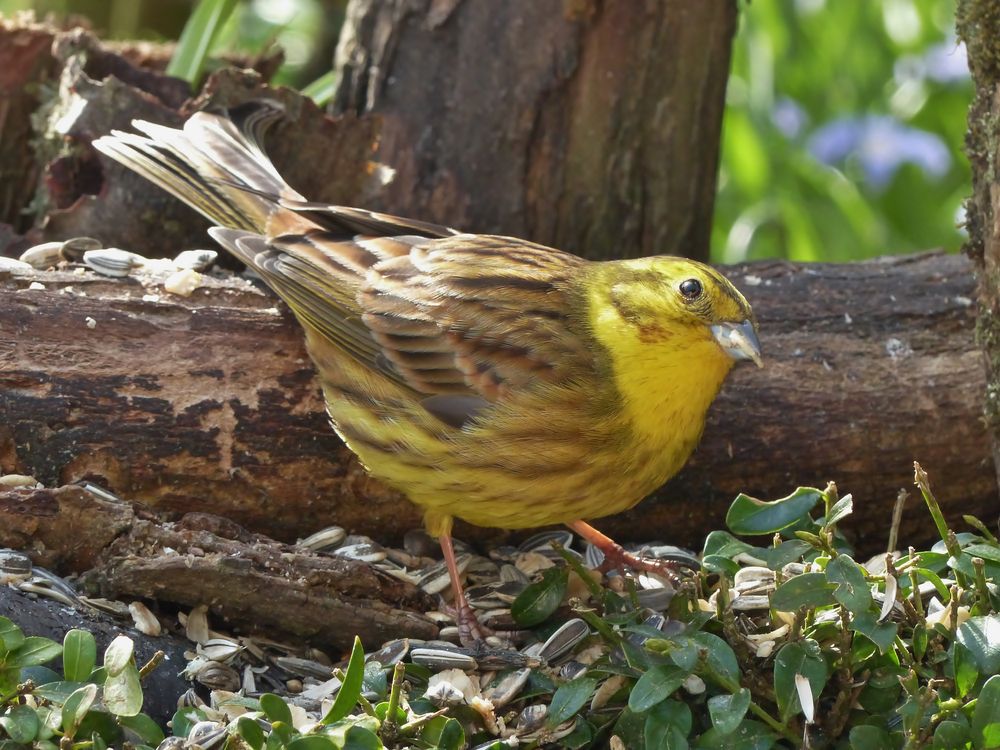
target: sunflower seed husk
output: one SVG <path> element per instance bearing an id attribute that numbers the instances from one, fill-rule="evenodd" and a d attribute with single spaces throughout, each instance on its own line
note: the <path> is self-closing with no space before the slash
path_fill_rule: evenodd
<path id="1" fill-rule="evenodd" d="M 4 271 L 21 273 L 28 272 L 32 272 L 36 269 L 28 263 L 16 259 L 0 256 L 0 272 Z"/>
<path id="2" fill-rule="evenodd" d="M 37 579 L 30 580 L 21 582 L 16 585 L 17 589 L 26 593 L 33 594 L 53 600 L 70 607 L 74 606 L 76 602 L 76 597 L 67 595 L 61 591 L 52 588 L 44 581 Z"/>
<path id="3" fill-rule="evenodd" d="M 519 714 L 516 720 L 516 734 L 520 737 L 535 731 L 543 726 L 548 713 L 548 707 L 543 704 L 532 704 L 524 708 Z"/>
<path id="4" fill-rule="evenodd" d="M 184 750 L 187 746 L 187 741 L 183 738 L 175 736 L 166 737 L 157 747 L 156 750 Z"/>
<path id="5" fill-rule="evenodd" d="M 404 658 L 410 650 L 410 641 L 404 638 L 390 641 L 384 644 L 382 648 L 367 657 L 367 661 L 374 661 L 380 664 L 384 667 L 389 667 L 393 666 Z"/>
<path id="6" fill-rule="evenodd" d="M 584 664 L 574 660 L 566 662 L 559 668 L 559 675 L 561 679 L 569 681 L 583 675 L 586 671 L 588 667 Z"/>
<path id="7" fill-rule="evenodd" d="M 61 243 L 61 254 L 64 259 L 70 261 L 80 261 L 85 251 L 97 250 L 103 247 L 103 243 L 99 240 L 91 237 L 82 236 L 68 239 Z"/>
<path id="8" fill-rule="evenodd" d="M 173 260 L 173 265 L 180 269 L 187 269 L 198 272 L 206 270 L 216 262 L 218 255 L 216 251 L 208 249 L 202 249 L 200 250 L 188 250 L 180 252 Z"/>
<path id="9" fill-rule="evenodd" d="M 526 586 L 530 583 L 531 579 L 512 564 L 506 563 L 500 567 L 499 574 L 499 579 L 502 584 L 514 583 Z"/>
<path id="10" fill-rule="evenodd" d="M 197 671 L 194 675 L 195 680 L 209 689 L 234 691 L 240 688 L 241 678 L 240 674 L 231 666 L 213 661 L 206 661 Z"/>
<path id="11" fill-rule="evenodd" d="M 31 574 L 33 565 L 31 560 L 28 556 L 16 551 L 7 549 L 4 549 L 0 551 L 0 574 L 24 576 Z"/>
<path id="12" fill-rule="evenodd" d="M 518 549 L 523 552 L 537 551 L 544 554 L 555 552 L 552 545 L 556 543 L 566 549 L 570 549 L 574 538 L 572 532 L 565 530 L 556 529 L 535 534 L 531 536 L 519 545 Z"/>
<path id="13" fill-rule="evenodd" d="M 239 642 L 226 638 L 210 638 L 199 644 L 196 650 L 199 654 L 212 661 L 225 662 L 231 659 L 245 649 Z"/>
<path id="14" fill-rule="evenodd" d="M 194 707 L 197 708 L 205 707 L 207 705 L 194 688 L 190 688 L 178 698 L 178 708 Z"/>
<path id="15" fill-rule="evenodd" d="M 205 750 L 209 750 L 221 744 L 229 734 L 225 726 L 217 722 L 211 721 L 199 721 L 191 729 L 187 738 L 187 743 L 193 746 L 197 746 Z"/>
<path id="16" fill-rule="evenodd" d="M 159 636 L 162 632 L 161 624 L 154 614 L 142 602 L 136 601 L 129 604 L 128 608 L 133 620 L 136 629 L 143 634 L 154 637 Z"/>
<path id="17" fill-rule="evenodd" d="M 29 475 L 15 474 L 0 475 L 0 489 L 13 489 L 24 488 L 37 489 L 43 486 L 35 477 Z"/>
<path id="18" fill-rule="evenodd" d="M 102 500 L 115 503 L 121 503 L 122 501 L 118 496 L 103 488 L 98 485 L 86 481 L 80 483 L 79 486 L 88 493 Z"/>
<path id="19" fill-rule="evenodd" d="M 495 708 L 499 709 L 511 702 L 521 693 L 527 683 L 532 670 L 528 668 L 522 668 L 505 673 L 490 687 L 484 693 L 484 697 L 492 702 Z"/>
<path id="20" fill-rule="evenodd" d="M 605 558 L 604 552 L 591 543 L 588 543 L 584 552 L 584 566 L 591 569 L 596 569 L 601 567 Z"/>
<path id="21" fill-rule="evenodd" d="M 445 562 L 441 561 L 427 569 L 419 578 L 417 584 L 425 593 L 433 595 L 443 592 L 450 584 L 450 577 Z M 464 572 L 472 558 L 470 554 L 459 554 L 456 558 L 456 563 L 460 574 Z"/>
<path id="22" fill-rule="evenodd" d="M 373 543 L 357 543 L 335 549 L 332 554 L 335 556 L 365 562 L 373 563 L 385 560 L 387 555 L 385 549 L 378 545 Z"/>
<path id="23" fill-rule="evenodd" d="M 445 649 L 441 647 L 423 647 L 421 648 L 413 648 L 410 652 L 410 658 L 412 662 L 437 670 L 452 669 L 459 669 L 469 671 L 478 669 L 478 661 L 468 653 L 462 650 Z"/>
<path id="24" fill-rule="evenodd" d="M 80 596 L 77 600 L 93 610 L 106 613 L 119 618 L 126 618 L 130 616 L 127 605 L 122 602 L 105 599 L 106 598 Z"/>
<path id="25" fill-rule="evenodd" d="M 83 256 L 83 263 L 96 273 L 111 277 L 127 277 L 133 269 L 140 267 L 145 263 L 145 258 L 135 253 L 116 248 L 104 248 L 86 251 Z"/>
<path id="26" fill-rule="evenodd" d="M 622 675 L 613 675 L 600 684 L 591 700 L 590 707 L 592 712 L 597 711 L 605 707 L 609 703 L 613 696 L 621 690 L 627 682 L 627 678 Z"/>
<path id="27" fill-rule="evenodd" d="M 313 660 L 294 657 L 282 656 L 274 658 L 273 663 L 280 668 L 292 675 L 313 677 L 320 680 L 328 680 L 332 675 L 332 668 Z"/>
<path id="28" fill-rule="evenodd" d="M 185 634 L 188 639 L 196 643 L 204 643 L 209 640 L 210 636 L 207 614 L 208 609 L 206 605 L 199 605 L 190 611 L 187 615 L 185 626 Z"/>
<path id="29" fill-rule="evenodd" d="M 336 547 L 347 537 L 346 532 L 342 527 L 336 526 L 330 526 L 314 533 L 296 542 L 296 547 L 317 551 L 325 550 Z"/>
<path id="30" fill-rule="evenodd" d="M 669 606 L 673 598 L 675 592 L 671 589 L 663 588 L 651 588 L 640 590 L 636 592 L 636 596 L 637 600 L 641 606 L 659 612 L 666 610 Z"/>
<path id="31" fill-rule="evenodd" d="M 568 653 L 578 644 L 589 635 L 589 627 L 585 621 L 580 618 L 574 618 L 561 625 L 544 643 L 539 654 L 540 658 L 550 663 L 557 661 L 560 657 Z"/>
<path id="32" fill-rule="evenodd" d="M 55 267 L 63 258 L 62 253 L 63 242 L 56 241 L 42 243 L 31 247 L 24 251 L 18 258 L 21 262 L 28 264 L 37 270 L 44 270 Z"/>
<path id="33" fill-rule="evenodd" d="M 734 597 L 731 601 L 730 605 L 733 610 L 742 611 L 767 610 L 770 606 L 770 598 L 766 595 L 740 595 Z"/>

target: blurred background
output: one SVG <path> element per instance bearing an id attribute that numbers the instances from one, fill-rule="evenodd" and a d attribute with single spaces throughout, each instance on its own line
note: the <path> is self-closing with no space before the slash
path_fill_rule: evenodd
<path id="1" fill-rule="evenodd" d="M 777 257 L 800 261 L 843 261 L 936 248 L 958 251 L 963 241 L 962 204 L 970 189 L 969 167 L 962 152 L 966 115 L 972 94 L 964 48 L 955 40 L 953 0 L 757 0 L 742 4 L 728 91 L 713 239 L 713 260 L 720 263 Z M 278 45 L 285 53 L 277 82 L 303 88 L 329 70 L 346 0 L 243 0 L 216 38 L 216 54 L 230 51 L 256 54 Z M 105 38 L 176 40 L 192 10 L 193 0 L 0 0 L 0 13 L 31 9 L 62 21 L 78 15 Z"/>

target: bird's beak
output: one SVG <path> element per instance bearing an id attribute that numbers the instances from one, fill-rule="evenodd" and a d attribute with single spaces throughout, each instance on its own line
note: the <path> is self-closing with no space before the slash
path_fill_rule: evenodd
<path id="1" fill-rule="evenodd" d="M 714 338 L 725 352 L 735 360 L 751 360 L 759 367 L 763 366 L 759 342 L 751 319 L 738 323 L 721 323 L 710 327 Z"/>

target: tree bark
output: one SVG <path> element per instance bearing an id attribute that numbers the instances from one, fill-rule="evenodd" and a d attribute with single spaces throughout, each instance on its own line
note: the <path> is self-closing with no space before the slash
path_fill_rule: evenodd
<path id="1" fill-rule="evenodd" d="M 206 513 L 187 514 L 176 523 L 164 523 L 158 518 L 133 512 L 128 502 L 96 496 L 81 487 L 70 486 L 53 489 L 20 489 L 0 491 L 0 546 L 27 550 L 35 563 L 58 571 L 82 573 L 81 584 L 90 595 L 129 600 L 139 598 L 190 608 L 207 604 L 219 626 L 240 634 L 263 634 L 289 642 L 336 649 L 349 648 L 355 633 L 360 633 L 367 646 L 376 647 L 395 637 L 435 638 L 438 627 L 421 614 L 433 608 L 435 602 L 414 585 L 398 579 L 368 563 L 281 544 L 265 536 L 251 534 L 234 522 Z"/>
<path id="2" fill-rule="evenodd" d="M 1000 153 L 1000 17 L 995 4 L 986 0 L 960 0 L 956 15 L 958 36 L 967 44 L 968 59 L 975 86 L 975 97 L 969 113 L 966 152 L 972 168 L 973 186 L 972 196 L 966 203 L 966 225 L 969 235 L 966 249 L 976 263 L 979 274 L 979 309 L 978 332 L 986 360 L 985 416 L 992 440 L 994 463 L 1000 473 L 1000 180 L 997 173 L 997 160 Z"/>
<path id="3" fill-rule="evenodd" d="M 352 0 L 336 57 L 341 79 L 334 106 L 338 112 L 379 113 L 383 124 L 377 158 L 397 171 L 377 207 L 477 232 L 520 236 L 596 259 L 665 254 L 707 259 L 726 80 L 737 11 L 734 0 L 602 2 L 595 0 L 509 0 L 500 4 L 457 0 Z"/>
<path id="4" fill-rule="evenodd" d="M 237 277 L 210 278 L 189 299 L 165 294 L 152 277 L 111 280 L 87 273 L 51 272 L 0 277 L 0 469 L 33 475 L 50 487 L 89 479 L 122 496 L 170 512 L 210 511 L 284 541 L 334 523 L 389 543 L 420 523 L 418 509 L 370 478 L 329 428 L 313 372 L 295 321 L 270 294 Z M 625 541 L 659 539 L 698 546 L 707 530 L 720 527 L 728 504 L 740 490 L 764 498 L 782 497 L 799 484 L 821 486 L 830 479 L 856 497 L 853 529 L 863 549 L 874 550 L 884 543 L 888 514 L 899 488 L 911 486 L 914 458 L 930 473 L 948 517 L 996 511 L 997 484 L 986 431 L 980 418 L 985 373 L 975 339 L 971 263 L 961 256 L 925 255 L 843 265 L 770 262 L 724 269 L 747 294 L 760 319 L 766 368 L 736 368 L 712 410 L 702 445 L 682 474 L 633 511 L 600 521 L 601 528 Z M 905 513 L 901 540 L 915 543 L 931 537 L 934 529 L 925 513 Z M 498 540 L 498 532 L 463 526 L 460 537 Z"/>

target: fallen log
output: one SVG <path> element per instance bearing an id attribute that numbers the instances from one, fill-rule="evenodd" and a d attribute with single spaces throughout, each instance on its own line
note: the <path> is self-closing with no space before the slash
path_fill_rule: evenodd
<path id="1" fill-rule="evenodd" d="M 230 521 L 205 513 L 187 514 L 175 523 L 166 523 L 151 514 L 136 513 L 124 501 L 99 497 L 80 487 L 71 486 L 54 489 L 14 489 L 0 492 L 0 546 L 26 550 L 34 562 L 62 573 L 78 572 L 83 590 L 90 595 L 123 600 L 144 599 L 189 610 L 207 604 L 217 626 L 237 634 L 261 634 L 289 642 L 339 650 L 349 648 L 357 632 L 370 648 L 402 636 L 427 639 L 437 637 L 438 627 L 421 614 L 435 607 L 435 601 L 415 586 L 365 562 L 318 553 L 305 548 L 289 546 L 250 532 Z"/>
<path id="2" fill-rule="evenodd" d="M 417 509 L 369 477 L 330 430 L 299 328 L 271 294 L 236 276 L 212 277 L 188 299 L 167 294 L 153 281 L 105 279 L 89 273 L 54 271 L 0 276 L 0 469 L 33 475 L 50 487 L 89 479 L 126 498 L 169 512 L 210 511 L 284 541 L 332 523 L 392 543 L 421 522 Z M 766 368 L 737 368 L 713 408 L 701 447 L 680 476 L 631 512 L 600 521 L 598 526 L 624 540 L 660 539 L 697 546 L 708 529 L 719 528 L 730 500 L 740 491 L 766 498 L 782 496 L 799 484 L 821 486 L 830 479 L 856 498 L 853 530 L 862 548 L 874 551 L 884 544 L 890 509 L 900 487 L 911 487 L 914 458 L 929 471 L 947 516 L 996 511 L 997 483 L 981 413 L 985 385 L 982 356 L 975 342 L 971 262 L 962 256 L 930 254 L 841 265 L 767 262 L 724 269 L 749 296 L 760 320 Z M 905 513 L 900 538 L 904 544 L 930 538 L 933 526 L 924 512 Z M 465 526 L 458 536 L 499 539 L 499 532 Z"/>

